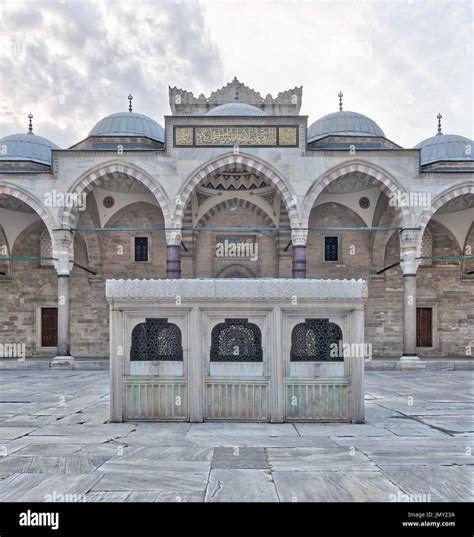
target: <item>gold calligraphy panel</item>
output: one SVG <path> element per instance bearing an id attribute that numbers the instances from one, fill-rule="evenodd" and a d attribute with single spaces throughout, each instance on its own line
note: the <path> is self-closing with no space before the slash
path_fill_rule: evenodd
<path id="1" fill-rule="evenodd" d="M 273 146 L 277 145 L 277 131 L 275 127 L 195 127 L 195 140 L 196 146 L 232 146 L 236 145 L 249 146 Z"/>
<path id="2" fill-rule="evenodd" d="M 297 146 L 297 131 L 295 127 L 279 127 L 279 145 L 284 146 Z"/>
<path id="3" fill-rule="evenodd" d="M 175 145 L 180 146 L 193 146 L 193 127 L 175 127 Z"/>
<path id="4" fill-rule="evenodd" d="M 277 127 L 269 126 L 234 126 L 230 127 L 222 126 L 210 126 L 206 127 L 196 126 L 174 126 L 174 142 L 177 147 L 195 146 L 208 147 L 243 146 L 241 147 L 258 146 L 277 147 L 275 146 L 297 147 L 298 143 L 298 127 L 294 126 Z"/>

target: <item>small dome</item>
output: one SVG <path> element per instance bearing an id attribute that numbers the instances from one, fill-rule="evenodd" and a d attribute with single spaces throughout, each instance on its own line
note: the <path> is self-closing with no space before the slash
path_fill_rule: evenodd
<path id="1" fill-rule="evenodd" d="M 472 161 L 472 140 L 463 136 L 448 134 L 439 134 L 426 139 L 415 146 L 416 149 L 421 149 L 421 154 L 420 159 L 421 165 L 425 165 L 436 162 L 445 161 Z M 470 154 L 468 154 L 466 147 L 471 146 Z"/>
<path id="2" fill-rule="evenodd" d="M 228 103 L 216 107 L 205 114 L 207 116 L 266 116 L 266 113 L 261 110 L 255 106 L 244 103 Z"/>
<path id="3" fill-rule="evenodd" d="M 385 137 L 384 133 L 380 127 L 372 120 L 366 116 L 358 113 L 347 111 L 339 111 L 324 116 L 311 124 L 308 130 L 308 142 L 312 142 L 329 135 L 348 136 L 381 137 Z"/>
<path id="4" fill-rule="evenodd" d="M 52 160 L 52 149 L 61 149 L 57 145 L 47 139 L 32 133 L 25 133 L 10 135 L 0 139 L 0 146 L 6 146 L 6 153 L 0 150 L 0 161 L 15 161 L 34 162 L 51 166 Z"/>
<path id="5" fill-rule="evenodd" d="M 163 127 L 150 117 L 133 112 L 120 112 L 105 117 L 96 124 L 90 132 L 88 136 L 94 136 L 98 137 L 105 136 L 117 136 L 146 137 L 160 142 L 164 142 L 165 134 Z"/>

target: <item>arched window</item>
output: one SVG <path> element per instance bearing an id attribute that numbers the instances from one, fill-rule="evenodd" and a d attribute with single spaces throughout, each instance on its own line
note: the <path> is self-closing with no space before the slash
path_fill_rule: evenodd
<path id="1" fill-rule="evenodd" d="M 249 323 L 247 319 L 225 319 L 225 322 L 217 324 L 213 329 L 211 335 L 211 343 L 210 360 L 220 362 L 234 361 L 255 362 L 259 362 L 263 361 L 262 340 L 261 332 L 258 326 L 252 323 Z"/>
<path id="2" fill-rule="evenodd" d="M 167 318 L 147 318 L 145 323 L 141 323 L 135 326 L 132 332 L 132 340 L 131 345 L 130 360 L 135 361 L 152 361 L 183 361 L 183 353 L 181 337 L 181 332 L 178 326 L 172 323 L 168 323 Z"/>
<path id="3" fill-rule="evenodd" d="M 255 278 L 255 274 L 251 270 L 246 267 L 236 264 L 234 264 L 227 267 L 220 271 L 217 275 L 218 278 Z"/>
<path id="4" fill-rule="evenodd" d="M 422 239 L 421 250 L 421 256 L 433 256 L 433 245 L 432 234 L 429 229 L 425 229 Z M 420 265 L 428 265 L 426 266 L 432 265 L 432 259 L 420 259 Z"/>
<path id="5" fill-rule="evenodd" d="M 46 257 L 52 258 L 53 256 L 52 241 L 48 230 L 44 230 L 41 236 L 40 241 L 40 257 L 43 258 L 48 258 Z M 40 266 L 53 266 L 53 260 L 41 259 Z"/>
<path id="6" fill-rule="evenodd" d="M 329 319 L 306 319 L 304 323 L 297 324 L 292 330 L 290 361 L 343 361 L 342 353 L 338 352 L 331 352 L 331 350 L 338 349 L 340 343 L 343 337 L 341 328 L 335 323 L 329 322 Z"/>

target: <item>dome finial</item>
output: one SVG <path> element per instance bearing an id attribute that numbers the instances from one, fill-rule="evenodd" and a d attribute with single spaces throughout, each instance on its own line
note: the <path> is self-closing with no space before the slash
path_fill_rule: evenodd
<path id="1" fill-rule="evenodd" d="M 132 103 L 133 97 L 130 93 L 128 96 L 129 104 L 129 112 L 132 112 Z"/>
<path id="2" fill-rule="evenodd" d="M 437 117 L 438 121 L 438 128 L 437 135 L 442 135 L 441 125 L 441 121 L 442 117 L 441 113 L 438 113 Z"/>
<path id="3" fill-rule="evenodd" d="M 33 115 L 30 113 L 28 116 L 29 120 L 28 131 L 29 133 L 33 134 L 33 128 L 32 121 Z"/>
<path id="4" fill-rule="evenodd" d="M 342 91 L 341 90 L 338 94 L 339 100 L 339 111 L 342 111 L 343 109 L 342 99 L 343 95 Z"/>

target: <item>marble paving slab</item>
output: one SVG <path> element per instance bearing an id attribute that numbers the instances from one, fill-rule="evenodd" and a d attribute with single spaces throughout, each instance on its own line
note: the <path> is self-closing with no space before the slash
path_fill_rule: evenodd
<path id="1" fill-rule="evenodd" d="M 195 473 L 168 471 L 149 471 L 146 473 L 140 472 L 113 472 L 105 473 L 100 481 L 93 487 L 93 491 L 128 491 L 132 492 L 143 491 L 168 490 L 177 491 L 189 491 L 193 490 L 202 491 L 206 489 L 209 472 Z"/>
<path id="2" fill-rule="evenodd" d="M 277 502 L 278 498 L 270 471 L 257 469 L 216 469 L 211 471 L 209 482 L 206 493 L 205 502 Z"/>
<path id="3" fill-rule="evenodd" d="M 407 494 L 412 495 L 412 498 L 422 494 L 427 495 L 426 500 L 433 502 L 474 502 L 473 490 L 474 466 L 469 466 L 458 467 L 456 466 L 415 466 L 392 465 L 383 468 L 384 474 L 400 487 Z"/>
<path id="4" fill-rule="evenodd" d="M 67 495 L 74 501 L 80 501 L 83 496 L 102 478 L 101 474 L 96 473 L 87 475 L 69 474 L 59 474 L 55 475 L 41 474 L 12 474 L 11 481 L 8 478 L 2 482 L 2 491 L 0 491 L 0 501 L 31 502 L 46 502 L 50 498 L 61 495 Z"/>
<path id="5" fill-rule="evenodd" d="M 314 472 L 273 471 L 273 477 L 278 494 L 281 501 L 290 502 L 342 502 L 346 501 L 353 502 L 389 502 L 391 493 L 395 498 L 400 489 L 395 485 L 380 472 L 338 472 L 334 471 Z"/>
<path id="6" fill-rule="evenodd" d="M 348 447 L 337 447 L 330 450 L 321 448 L 293 448 L 289 449 L 275 448 L 268 448 L 267 453 L 270 464 L 273 471 L 299 471 L 303 472 L 314 471 L 324 471 L 337 468 L 337 472 L 354 471 L 375 471 L 379 469 L 368 457 L 359 450 Z"/>

